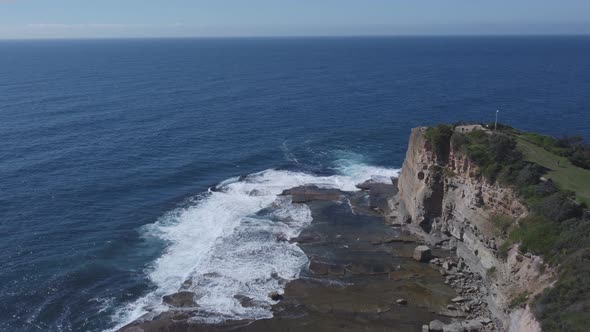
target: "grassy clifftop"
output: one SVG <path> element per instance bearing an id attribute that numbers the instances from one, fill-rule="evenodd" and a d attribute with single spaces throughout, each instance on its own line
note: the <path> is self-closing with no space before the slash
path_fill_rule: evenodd
<path id="1" fill-rule="evenodd" d="M 540 146 L 535 144 L 522 135 L 517 137 L 518 148 L 523 153 L 525 160 L 533 162 L 542 166 L 547 169 L 545 177 L 554 181 L 561 188 L 565 190 L 574 191 L 578 200 L 590 206 L 590 170 L 575 166 L 566 157 L 560 156 L 547 150 Z"/>
<path id="2" fill-rule="evenodd" d="M 533 310 L 541 322 L 545 331 L 587 331 L 590 324 L 590 238 L 590 211 L 586 208 L 590 200 L 590 170 L 575 166 L 573 162 L 582 166 L 590 164 L 590 155 L 586 161 L 586 144 L 577 140 L 576 146 L 557 144 L 560 140 L 536 134 L 523 132 L 506 126 L 499 126 L 497 131 L 488 130 L 484 127 L 472 127 L 468 130 L 454 125 L 441 125 L 428 129 L 425 138 L 429 141 L 437 155 L 444 156 L 449 149 L 462 152 L 477 166 L 482 180 L 514 188 L 531 213 L 525 219 L 513 220 L 506 216 L 498 216 L 489 222 L 496 224 L 503 239 L 500 256 L 515 244 L 519 244 L 521 251 L 541 255 L 559 271 L 559 278 L 554 285 L 535 298 L 531 303 Z M 444 165 L 443 158 L 436 158 Z"/>

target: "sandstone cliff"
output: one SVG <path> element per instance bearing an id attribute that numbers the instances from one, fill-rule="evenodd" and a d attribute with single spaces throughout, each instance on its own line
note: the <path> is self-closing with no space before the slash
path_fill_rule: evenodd
<path id="1" fill-rule="evenodd" d="M 423 234 L 431 244 L 445 244 L 452 248 L 456 248 L 457 255 L 464 260 L 471 270 L 480 274 L 489 289 L 485 299 L 491 312 L 507 331 L 540 331 L 539 325 L 527 306 L 516 308 L 510 308 L 510 302 L 514 303 L 516 297 L 526 298 L 539 292 L 551 283 L 553 275 L 540 257 L 521 254 L 516 246 L 509 250 L 507 257 L 500 257 L 498 248 L 502 240 L 497 238 L 496 230 L 491 220 L 494 215 L 508 216 L 517 221 L 527 215 L 527 208 L 519 200 L 515 192 L 510 188 L 490 183 L 478 175 L 478 167 L 450 143 L 447 155 L 439 160 L 425 137 L 426 128 L 414 128 L 411 133 L 408 150 L 398 182 L 399 192 L 395 199 L 390 202 L 391 207 L 398 222 L 408 225 L 418 232 Z"/>

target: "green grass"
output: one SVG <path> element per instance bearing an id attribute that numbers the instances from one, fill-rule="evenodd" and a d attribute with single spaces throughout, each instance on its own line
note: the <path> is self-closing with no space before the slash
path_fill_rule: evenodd
<path id="1" fill-rule="evenodd" d="M 524 156 L 527 161 L 534 162 L 550 170 L 544 177 L 552 179 L 562 190 L 576 191 L 576 199 L 590 206 L 590 171 L 573 165 L 567 158 L 558 156 L 540 147 L 525 140 L 521 137 L 517 137 L 517 146 Z"/>

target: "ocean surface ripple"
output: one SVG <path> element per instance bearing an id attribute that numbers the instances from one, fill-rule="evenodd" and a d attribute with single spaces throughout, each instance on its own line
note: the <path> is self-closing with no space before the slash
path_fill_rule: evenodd
<path id="1" fill-rule="evenodd" d="M 355 182 L 371 177 L 384 182 L 402 165 L 410 127 L 441 122 L 470 121 L 492 122 L 497 108 L 502 122 L 550 135 L 578 134 L 590 139 L 590 37 L 426 37 L 418 38 L 343 38 L 0 41 L 0 304 L 0 331 L 105 331 L 152 310 L 161 310 L 161 295 L 176 291 L 187 279 L 202 292 L 199 299 L 205 321 L 239 317 L 269 317 L 268 290 L 278 286 L 264 279 L 274 271 L 285 279 L 295 278 L 308 261 L 297 246 L 268 240 L 280 232 L 292 238 L 311 221 L 308 210 L 276 195 L 284 189 L 309 182 L 353 191 Z M 242 293 L 260 300 L 257 307 L 243 309 L 232 296 Z"/>

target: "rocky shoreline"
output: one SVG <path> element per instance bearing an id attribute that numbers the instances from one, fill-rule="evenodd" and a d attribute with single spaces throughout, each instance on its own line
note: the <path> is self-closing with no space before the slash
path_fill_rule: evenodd
<path id="1" fill-rule="evenodd" d="M 323 189 L 313 185 L 292 188 L 283 192 L 281 196 L 289 196 L 294 204 L 307 204 L 311 211 L 314 222 L 296 238 L 290 239 L 283 234 L 276 234 L 276 240 L 297 244 L 309 259 L 309 265 L 303 270 L 299 279 L 293 281 L 277 280 L 284 289 L 267 294 L 273 301 L 273 318 L 253 321 L 232 321 L 217 325 L 205 325 L 194 319 L 198 307 L 190 295 L 180 292 L 163 300 L 170 306 L 170 311 L 154 316 L 147 316 L 121 329 L 125 332 L 244 331 L 421 331 L 425 332 L 484 331 L 539 332 L 540 325 L 526 304 L 528 296 L 539 292 L 553 282 L 555 274 L 540 257 L 520 253 L 516 244 L 500 256 L 499 243 L 490 220 L 495 215 L 507 216 L 516 220 L 528 214 L 526 208 L 511 189 L 487 182 L 479 176 L 477 166 L 451 145 L 443 164 L 424 137 L 425 128 L 413 128 L 401 176 L 388 184 L 371 181 L 359 184 L 357 192 L 345 192 L 335 189 Z M 244 306 L 259 305 L 249 298 L 235 298 Z M 279 276 L 269 275 L 275 281 Z"/>
<path id="2" fill-rule="evenodd" d="M 427 242 L 405 227 L 388 224 L 387 218 L 391 213 L 388 202 L 398 192 L 394 184 L 367 182 L 359 185 L 361 191 L 352 193 L 310 186 L 294 188 L 282 194 L 291 196 L 293 201 L 310 206 L 314 222 L 295 239 L 287 239 L 278 233 L 276 240 L 297 243 L 309 257 L 309 265 L 299 279 L 287 283 L 284 289 L 267 295 L 277 302 L 272 309 L 274 318 L 254 321 L 232 321 L 216 325 L 201 324 L 190 319 L 198 308 L 194 301 L 194 294 L 184 291 L 164 297 L 163 301 L 170 306 L 170 310 L 154 317 L 145 317 L 121 329 L 125 332 L 141 332 L 164 331 L 176 332 L 193 331 L 359 331 L 496 331 L 496 324 L 482 298 L 488 291 L 478 275 L 470 271 L 464 262 L 455 256 L 448 244 L 428 247 L 417 257 L 416 251 Z M 248 298 L 235 298 L 244 306 L 257 306 L 255 302 Z"/>

